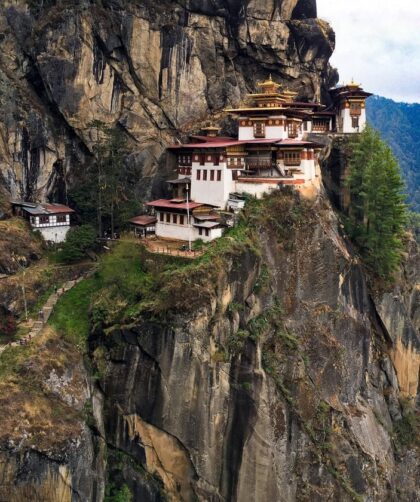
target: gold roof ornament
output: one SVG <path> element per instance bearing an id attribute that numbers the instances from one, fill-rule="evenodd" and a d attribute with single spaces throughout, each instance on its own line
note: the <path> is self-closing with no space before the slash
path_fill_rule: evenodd
<path id="1" fill-rule="evenodd" d="M 213 137 L 217 136 L 217 135 L 220 130 L 221 129 L 213 124 L 209 124 L 211 125 L 202 128 L 202 130 L 207 136 L 211 136 Z"/>
<path id="2" fill-rule="evenodd" d="M 346 85 L 347 87 L 360 88 L 361 86 L 362 85 L 357 83 L 353 80 L 355 79 L 353 77 L 350 83 Z"/>
<path id="3" fill-rule="evenodd" d="M 281 88 L 283 86 L 273 81 L 271 73 L 268 80 L 261 82 L 257 82 L 257 86 L 263 89 L 264 93 L 270 93 L 277 92 L 277 89 Z"/>

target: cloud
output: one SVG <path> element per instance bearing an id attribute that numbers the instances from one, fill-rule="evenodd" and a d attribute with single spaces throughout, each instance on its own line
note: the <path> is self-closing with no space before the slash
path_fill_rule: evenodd
<path id="1" fill-rule="evenodd" d="M 399 101 L 420 102 L 420 2 L 416 0 L 347 0 L 318 0 L 318 16 L 330 22 L 336 33 L 336 50 L 331 60 L 332 64 L 338 68 L 341 81 L 348 81 L 352 78 L 362 83 L 365 89 L 380 95 Z"/>

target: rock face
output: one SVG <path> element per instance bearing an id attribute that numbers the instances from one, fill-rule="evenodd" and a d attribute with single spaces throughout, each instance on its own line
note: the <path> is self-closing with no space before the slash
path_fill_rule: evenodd
<path id="1" fill-rule="evenodd" d="M 132 141 L 132 161 L 142 167 L 142 194 L 147 193 L 156 178 L 163 175 L 161 157 L 165 147 L 179 135 L 228 105 L 237 103 L 255 88 L 256 83 L 270 73 L 300 93 L 301 97 L 319 98 L 336 77 L 329 69 L 328 61 L 334 47 L 334 34 L 328 24 L 316 18 L 316 0 L 230 0 L 163 2 L 110 0 L 97 1 L 77 0 L 63 3 L 52 0 L 43 3 L 14 0 L 3 2 L 0 8 L 0 27 L 2 48 L 0 60 L 0 101 L 2 109 L 0 148 L 0 174 L 13 197 L 26 197 L 43 200 L 48 197 L 66 201 L 67 190 L 80 169 L 90 160 L 92 143 L 90 121 L 97 120 L 123 128 Z"/>
<path id="2" fill-rule="evenodd" d="M 325 198 L 307 207 L 286 194 L 270 205 L 274 219 L 259 227 L 260 254 L 249 251 L 232 257 L 218 275 L 218 280 L 188 309 L 188 300 L 173 313 L 92 338 L 92 350 L 105 349 L 106 370 L 99 384 L 101 428 L 109 446 L 137 465 L 137 470 L 124 462 L 118 474 L 136 495 L 135 500 L 160 500 L 162 490 L 169 500 L 280 500 L 284 501 L 307 500 L 418 500 L 420 489 L 416 473 L 419 460 L 418 451 L 396 446 L 394 428 L 403 412 L 404 397 L 415 401 L 418 390 L 418 302 L 410 302 L 411 309 L 404 309 L 402 297 L 389 302 L 387 293 L 375 301 L 368 290 L 362 269 L 339 233 L 339 225 Z M 177 284 L 180 306 L 189 293 L 187 284 Z M 145 479 L 144 469 L 152 476 Z"/>

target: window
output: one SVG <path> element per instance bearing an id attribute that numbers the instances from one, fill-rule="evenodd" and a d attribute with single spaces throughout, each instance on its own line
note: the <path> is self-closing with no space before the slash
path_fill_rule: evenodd
<path id="1" fill-rule="evenodd" d="M 327 132 L 329 128 L 328 122 L 325 120 L 314 120 L 313 123 L 313 131 L 316 132 Z"/>
<path id="2" fill-rule="evenodd" d="M 205 229 L 205 234 L 208 238 L 209 234 L 209 229 Z"/>
<path id="3" fill-rule="evenodd" d="M 361 115 L 361 103 L 350 103 L 350 114 L 353 115 Z"/>
<path id="4" fill-rule="evenodd" d="M 352 127 L 354 128 L 358 128 L 359 126 L 359 117 L 355 116 L 353 116 L 352 119 Z"/>
<path id="5" fill-rule="evenodd" d="M 36 218 L 35 217 L 31 217 L 30 220 L 32 225 L 33 223 L 33 225 L 36 224 Z"/>
<path id="6" fill-rule="evenodd" d="M 57 215 L 57 223 L 66 223 L 67 219 L 65 214 L 61 214 Z"/>
<path id="7" fill-rule="evenodd" d="M 214 170 L 210 170 L 210 181 L 214 181 Z"/>
<path id="8" fill-rule="evenodd" d="M 203 154 L 201 155 L 200 156 L 200 165 L 205 165 L 205 155 Z"/>
<path id="9" fill-rule="evenodd" d="M 238 171 L 234 170 L 232 172 L 232 178 L 235 182 L 238 178 Z"/>
<path id="10" fill-rule="evenodd" d="M 201 171 L 199 168 L 197 171 L 197 180 L 201 180 Z"/>
<path id="11" fill-rule="evenodd" d="M 191 168 L 187 168 L 185 174 L 189 176 L 191 176 Z"/>
<path id="12" fill-rule="evenodd" d="M 221 172 L 222 174 L 221 170 L 217 170 L 217 181 L 221 181 Z"/>
<path id="13" fill-rule="evenodd" d="M 172 216 L 172 222 L 175 224 L 177 224 L 177 216 L 178 215 L 174 214 Z"/>
<path id="14" fill-rule="evenodd" d="M 285 152 L 284 155 L 284 164 L 287 166 L 300 166 L 301 162 L 301 156 L 300 152 Z"/>
<path id="15" fill-rule="evenodd" d="M 265 138 L 265 123 L 261 122 L 258 122 L 254 124 L 254 134 L 255 138 Z"/>
<path id="16" fill-rule="evenodd" d="M 170 223 L 170 215 L 168 212 L 166 215 L 166 222 L 169 223 Z"/>
<path id="17" fill-rule="evenodd" d="M 303 124 L 303 129 L 305 132 L 308 131 L 308 123 L 306 120 Z"/>
<path id="18" fill-rule="evenodd" d="M 159 214 L 159 219 L 162 223 L 164 220 L 164 215 L 161 211 Z"/>
<path id="19" fill-rule="evenodd" d="M 40 216 L 40 224 L 44 224 L 49 223 L 49 216 Z"/>
<path id="20" fill-rule="evenodd" d="M 184 225 L 184 215 L 180 215 L 180 225 Z"/>
<path id="21" fill-rule="evenodd" d="M 203 170 L 203 181 L 207 181 L 207 170 Z"/>
<path id="22" fill-rule="evenodd" d="M 293 122 L 288 124 L 288 134 L 289 138 L 296 138 L 298 135 L 298 128 L 296 123 Z"/>
<path id="23" fill-rule="evenodd" d="M 199 228 L 199 235 L 202 236 L 203 230 L 202 228 Z"/>
<path id="24" fill-rule="evenodd" d="M 219 165 L 220 158 L 219 154 L 216 154 L 214 157 L 214 165 L 217 166 Z"/>

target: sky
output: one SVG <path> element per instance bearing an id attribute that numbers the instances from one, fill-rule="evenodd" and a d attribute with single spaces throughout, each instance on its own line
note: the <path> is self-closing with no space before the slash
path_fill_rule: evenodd
<path id="1" fill-rule="evenodd" d="M 336 49 L 330 63 L 340 71 L 340 82 L 349 82 L 353 78 L 357 83 L 361 83 L 367 91 L 398 101 L 420 103 L 420 0 L 317 0 L 318 10 L 318 17 L 329 21 L 336 33 Z"/>

